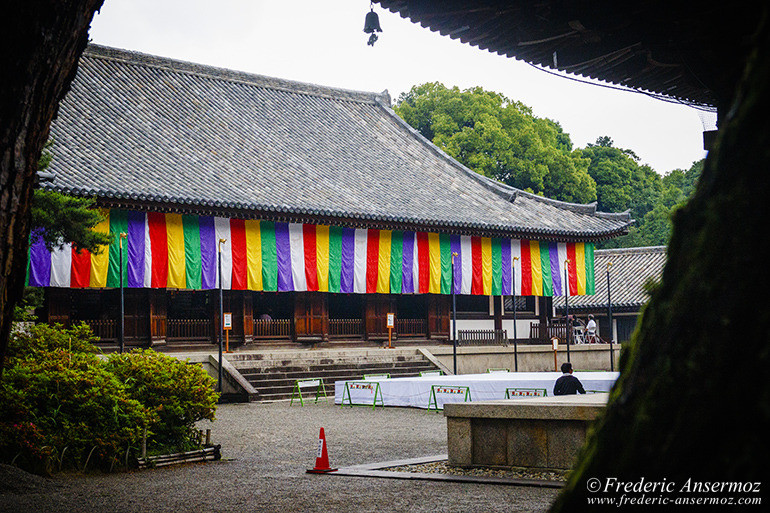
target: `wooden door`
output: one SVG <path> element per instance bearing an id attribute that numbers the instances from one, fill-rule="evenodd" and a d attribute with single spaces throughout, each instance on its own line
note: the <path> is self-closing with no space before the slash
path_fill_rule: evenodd
<path id="1" fill-rule="evenodd" d="M 59 323 L 66 327 L 69 327 L 70 321 L 70 315 L 72 304 L 71 294 L 69 289 L 61 288 L 52 288 L 45 288 L 47 311 L 47 322 L 52 324 Z"/>
<path id="2" fill-rule="evenodd" d="M 435 339 L 449 339 L 450 314 L 450 304 L 451 300 L 449 295 L 430 294 L 428 301 L 428 338 Z"/>
<path id="3" fill-rule="evenodd" d="M 295 327 L 295 341 L 302 342 L 324 341 L 328 340 L 328 314 L 325 294 L 317 292 L 297 292 L 295 296 L 294 325 Z"/>
<path id="4" fill-rule="evenodd" d="M 389 295 L 379 294 L 369 294 L 365 296 L 366 300 L 365 315 L 365 332 L 367 340 L 386 340 L 388 337 L 387 320 L 387 314 L 392 313 L 397 315 L 395 298 Z"/>

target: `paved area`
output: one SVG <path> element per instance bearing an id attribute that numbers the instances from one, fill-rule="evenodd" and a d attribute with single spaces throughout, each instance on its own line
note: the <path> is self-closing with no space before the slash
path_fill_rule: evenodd
<path id="1" fill-rule="evenodd" d="M 314 466 L 319 428 L 325 428 L 331 466 L 341 467 L 446 453 L 446 421 L 442 415 L 409 408 L 342 408 L 329 404 L 290 406 L 287 401 L 270 404 L 232 404 L 219 406 L 215 423 L 205 423 L 201 427 L 211 426 L 213 442 L 222 444 L 223 461 L 144 471 L 123 472 L 109 475 L 69 473 L 49 480 L 29 479 L 21 486 L 0 486 L 0 511 L 20 513 L 87 512 L 359 512 L 544 512 L 559 490 L 545 488 L 305 474 L 305 470 Z"/>

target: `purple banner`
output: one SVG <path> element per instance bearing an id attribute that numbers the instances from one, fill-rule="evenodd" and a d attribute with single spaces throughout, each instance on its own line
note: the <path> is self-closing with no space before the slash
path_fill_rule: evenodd
<path id="1" fill-rule="evenodd" d="M 341 238 L 341 276 L 340 291 L 344 293 L 352 293 L 354 290 L 354 265 L 355 239 L 354 235 L 355 231 L 353 228 L 343 228 Z"/>
<path id="2" fill-rule="evenodd" d="M 511 295 L 512 259 L 510 241 L 509 239 L 502 239 L 501 242 L 502 277 L 502 286 L 501 291 L 502 295 Z"/>
<path id="3" fill-rule="evenodd" d="M 36 229 L 31 235 L 29 275 L 29 286 L 33 286 L 46 287 L 50 285 L 51 267 L 51 253 L 47 250 L 40 232 Z"/>
<path id="4" fill-rule="evenodd" d="M 454 259 L 454 267 L 453 271 L 454 283 L 454 294 L 461 294 L 462 274 L 462 255 L 460 237 L 459 235 L 450 235 L 450 249 L 451 253 L 456 253 L 457 255 Z"/>
<path id="5" fill-rule="evenodd" d="M 215 226 L 213 217 L 202 217 L 199 218 L 199 227 L 201 254 L 202 289 L 213 289 L 217 288 L 217 244 Z"/>
<path id="6" fill-rule="evenodd" d="M 276 247 L 277 269 L 277 287 L 279 292 L 293 291 L 294 288 L 291 265 L 291 247 L 290 242 L 289 227 L 288 223 L 275 223 Z"/>
<path id="7" fill-rule="evenodd" d="M 144 286 L 145 260 L 145 215 L 143 212 L 131 211 L 127 211 L 127 277 L 126 286 L 130 288 L 139 288 Z"/>
<path id="8" fill-rule="evenodd" d="M 551 278 L 553 286 L 553 295 L 557 296 L 562 294 L 561 278 L 561 274 L 559 271 L 559 265 L 558 244 L 554 243 L 549 243 L 549 254 L 551 269 Z"/>
<path id="9" fill-rule="evenodd" d="M 403 266 L 402 289 L 402 293 L 414 293 L 413 267 L 414 263 L 414 244 L 415 232 L 404 232 L 403 237 Z"/>

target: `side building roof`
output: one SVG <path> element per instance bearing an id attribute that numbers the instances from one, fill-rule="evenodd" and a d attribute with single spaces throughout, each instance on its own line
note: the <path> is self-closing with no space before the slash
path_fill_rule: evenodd
<path id="1" fill-rule="evenodd" d="M 570 311 L 606 309 L 608 304 L 606 271 L 608 262 L 612 264 L 610 268 L 610 288 L 613 311 L 637 311 L 650 299 L 645 289 L 645 284 L 651 279 L 659 280 L 662 276 L 663 270 L 666 260 L 666 246 L 661 246 L 648 247 L 596 250 L 594 254 L 595 262 L 595 294 L 569 297 L 569 305 Z M 554 305 L 559 313 L 564 313 L 565 301 L 563 296 L 554 297 Z"/>
<path id="2" fill-rule="evenodd" d="M 50 167 L 56 178 L 45 186 L 68 194 L 97 196 L 101 204 L 125 208 L 146 208 L 274 220 L 553 240 L 594 241 L 622 235 L 632 222 L 628 213 L 613 214 L 596 212 L 596 205 L 577 205 L 543 198 L 490 180 L 461 165 L 415 131 L 391 111 L 389 94 L 358 92 L 289 81 L 92 45 L 82 56 L 77 75 L 51 129 L 54 158 Z"/>

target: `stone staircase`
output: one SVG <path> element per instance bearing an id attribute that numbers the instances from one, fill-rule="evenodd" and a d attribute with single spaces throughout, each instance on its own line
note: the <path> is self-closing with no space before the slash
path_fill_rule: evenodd
<path id="1" fill-rule="evenodd" d="M 238 371 L 258 392 L 257 401 L 272 401 L 290 398 L 296 380 L 323 378 L 327 395 L 333 399 L 335 380 L 359 380 L 369 374 L 390 374 L 392 378 L 418 376 L 421 372 L 439 369 L 417 349 L 398 349 L 344 350 L 329 351 L 317 350 L 310 350 L 299 352 L 285 352 L 242 354 L 230 354 L 227 358 Z"/>

